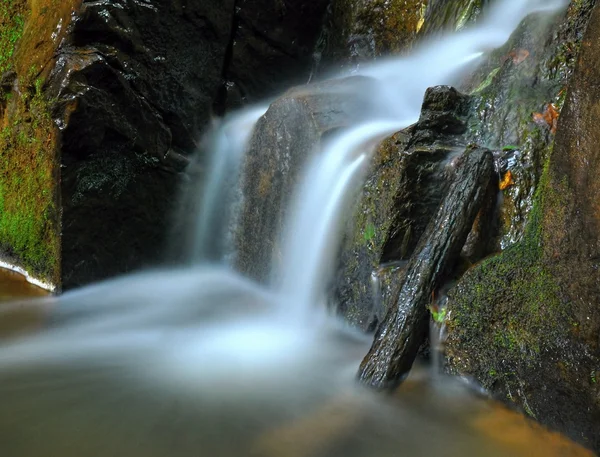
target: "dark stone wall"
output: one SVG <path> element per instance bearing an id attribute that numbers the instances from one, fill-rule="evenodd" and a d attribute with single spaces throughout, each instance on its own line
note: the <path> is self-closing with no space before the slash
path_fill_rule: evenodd
<path id="1" fill-rule="evenodd" d="M 277 90 L 288 84 L 308 79 L 312 50 L 318 34 L 326 2 L 277 1 L 191 0 L 140 2 L 131 0 L 83 1 L 59 48 L 46 90 L 47 98 L 52 101 L 52 114 L 61 132 L 62 282 L 65 289 L 156 263 L 163 259 L 182 174 L 211 117 Z"/>

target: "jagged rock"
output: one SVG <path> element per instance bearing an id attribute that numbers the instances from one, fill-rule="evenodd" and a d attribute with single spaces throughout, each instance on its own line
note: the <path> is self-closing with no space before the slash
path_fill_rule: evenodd
<path id="1" fill-rule="evenodd" d="M 600 69 L 600 53 L 595 45 L 600 39 L 600 10 L 595 8 L 582 44 L 580 56 L 568 90 L 558 127 L 554 148 L 546 163 L 523 240 L 468 272 L 450 295 L 447 350 L 447 366 L 451 372 L 475 378 L 499 399 L 514 405 L 542 423 L 558 430 L 596 451 L 600 451 L 600 437 L 597 432 L 600 425 L 600 314 L 600 277 L 598 266 L 600 255 L 600 214 L 598 210 L 600 187 L 597 176 L 600 171 L 599 136 L 597 127 Z"/>
<path id="2" fill-rule="evenodd" d="M 494 171 L 492 154 L 487 149 L 468 149 L 455 163 L 456 171 L 450 188 L 441 205 L 424 232 L 416 248 L 406 269 L 406 276 L 395 305 L 387 310 L 385 318 L 376 331 L 374 342 L 369 352 L 361 364 L 359 374 L 361 381 L 374 387 L 383 388 L 393 387 L 407 375 L 426 336 L 428 325 L 428 306 L 431 302 L 431 297 L 443 284 L 456 262 L 482 204 Z"/>
<path id="3" fill-rule="evenodd" d="M 439 86 L 426 90 L 421 115 L 417 124 L 385 141 L 376 152 L 360 199 L 354 211 L 355 217 L 349 221 L 342 247 L 337 275 L 331 294 L 331 300 L 343 316 L 352 324 L 365 330 L 371 329 L 382 319 L 385 312 L 387 300 L 380 302 L 373 288 L 381 264 L 394 263 L 408 260 L 421 236 L 447 190 L 453 157 L 465 149 L 464 135 L 469 119 L 470 99 L 449 86 Z M 385 278 L 386 287 L 396 290 L 403 277 L 399 274 L 394 278 Z M 380 308 L 373 309 L 374 304 Z"/>

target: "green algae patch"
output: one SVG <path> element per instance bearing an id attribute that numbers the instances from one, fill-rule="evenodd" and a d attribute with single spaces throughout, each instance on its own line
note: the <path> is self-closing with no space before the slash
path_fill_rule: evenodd
<path id="1" fill-rule="evenodd" d="M 456 288 L 450 294 L 450 313 L 449 326 L 451 335 L 448 344 L 450 358 L 454 348 L 462 345 L 465 341 L 478 342 L 484 355 L 478 360 L 491 363 L 489 367 L 478 366 L 476 371 L 483 374 L 482 381 L 489 387 L 507 374 L 511 375 L 517 366 L 522 364 L 529 365 L 540 363 L 542 351 L 550 351 L 564 339 L 570 330 L 569 324 L 571 320 L 561 298 L 561 291 L 551 271 L 545 264 L 543 247 L 544 235 L 541 222 L 543 209 L 547 207 L 554 208 L 560 205 L 556 200 L 562 198 L 548 185 L 547 168 L 543 175 L 524 238 L 521 242 L 510 247 L 501 254 L 485 260 L 465 274 Z M 465 365 L 466 359 L 462 359 L 462 370 L 472 371 L 474 367 Z M 496 359 L 500 353 L 503 359 L 500 364 Z"/>
<path id="2" fill-rule="evenodd" d="M 0 5 L 0 68 L 2 76 L 0 91 L 0 256 L 26 269 L 28 273 L 52 285 L 58 285 L 60 281 L 60 218 L 59 195 L 59 133 L 51 115 L 53 101 L 48 99 L 45 93 L 47 77 L 53 67 L 56 51 L 66 32 L 74 8 L 80 2 L 66 2 L 59 4 L 52 0 L 33 0 L 29 1 L 7 0 Z"/>
<path id="3" fill-rule="evenodd" d="M 12 62 L 12 58 L 14 54 L 16 45 L 22 36 L 27 12 L 27 8 L 26 1 L 22 0 L 3 0 L 0 4 L 0 75 L 11 69 Z"/>

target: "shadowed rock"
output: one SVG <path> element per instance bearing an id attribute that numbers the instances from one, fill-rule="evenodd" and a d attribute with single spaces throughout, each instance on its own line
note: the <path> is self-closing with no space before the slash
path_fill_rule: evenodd
<path id="1" fill-rule="evenodd" d="M 470 98 L 448 86 L 437 86 L 428 89 L 425 94 L 419 121 L 411 127 L 385 140 L 377 150 L 371 162 L 371 168 L 351 218 L 348 222 L 340 256 L 340 264 L 331 294 L 331 300 L 338 311 L 351 324 L 364 330 L 372 330 L 383 319 L 388 302 L 387 298 L 381 300 L 381 288 L 397 290 L 402 282 L 403 274 L 380 276 L 381 264 L 404 262 L 409 259 L 423 233 L 448 189 L 452 173 L 451 161 L 465 149 L 464 135 L 469 118 Z"/>

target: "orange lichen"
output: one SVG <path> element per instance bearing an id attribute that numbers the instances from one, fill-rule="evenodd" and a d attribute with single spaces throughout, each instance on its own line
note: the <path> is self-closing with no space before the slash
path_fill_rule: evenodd
<path id="1" fill-rule="evenodd" d="M 505 174 L 502 180 L 500 181 L 499 186 L 500 190 L 504 190 L 513 185 L 514 185 L 514 182 L 512 173 L 509 169 Z"/>

